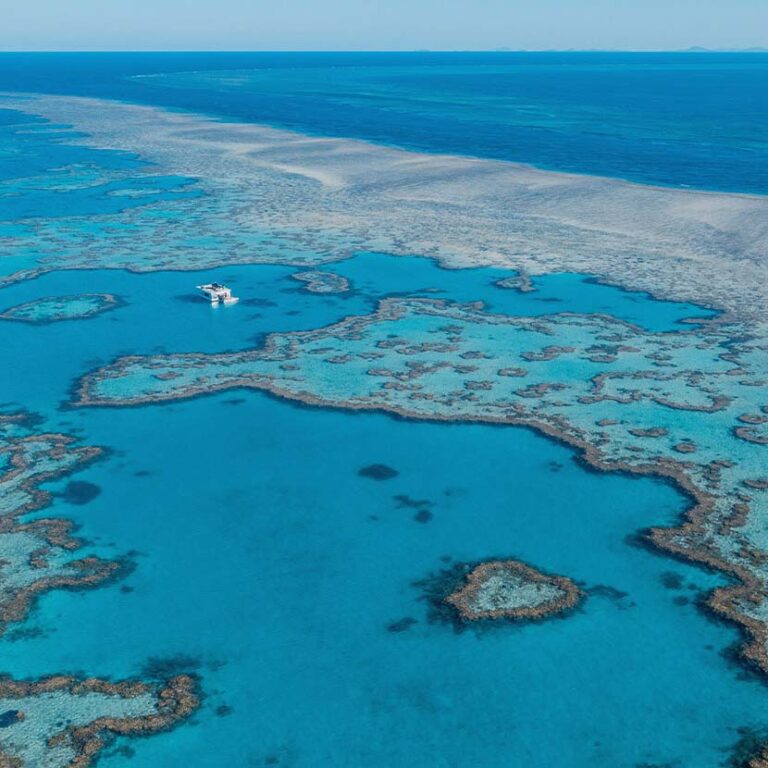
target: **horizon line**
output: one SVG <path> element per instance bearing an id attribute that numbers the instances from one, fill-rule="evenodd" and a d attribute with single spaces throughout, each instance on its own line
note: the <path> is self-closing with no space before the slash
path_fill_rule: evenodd
<path id="1" fill-rule="evenodd" d="M 0 55 L 17 54 L 97 54 L 160 53 L 174 54 L 191 53 L 259 53 L 280 54 L 313 53 L 397 54 L 442 53 L 627 53 L 768 53 L 768 46 L 752 46 L 740 48 L 714 48 L 693 45 L 685 48 L 520 48 L 505 47 L 483 48 L 455 48 L 361 49 L 324 48 L 268 49 L 242 48 L 150 48 L 78 49 L 0 49 Z"/>

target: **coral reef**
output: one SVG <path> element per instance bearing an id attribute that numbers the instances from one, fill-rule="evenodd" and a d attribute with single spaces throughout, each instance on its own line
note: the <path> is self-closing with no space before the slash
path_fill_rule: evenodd
<path id="1" fill-rule="evenodd" d="M 77 557 L 73 555 L 83 544 L 71 535 L 72 522 L 59 518 L 39 518 L 30 522 L 23 522 L 19 519 L 27 513 L 44 508 L 51 501 L 51 494 L 38 488 L 42 483 L 64 476 L 81 468 L 101 455 L 101 449 L 90 447 L 75 447 L 72 438 L 61 434 L 29 433 L 18 414 L 0 415 L 0 460 L 5 460 L 0 475 L 0 576 L 4 582 L 0 597 L 0 632 L 10 623 L 24 619 L 35 596 L 43 592 L 58 588 L 81 588 L 99 584 L 118 575 L 126 564 L 118 561 L 103 560 L 94 556 Z"/>
<path id="2" fill-rule="evenodd" d="M 521 272 L 516 275 L 499 280 L 495 283 L 499 288 L 512 289 L 524 293 L 534 292 L 536 289 L 530 276 L 526 272 Z"/>
<path id="3" fill-rule="evenodd" d="M 44 297 L 12 307 L 0 313 L 0 319 L 5 320 L 23 322 L 36 325 L 43 325 L 59 321 L 85 319 L 120 306 L 122 300 L 111 294 L 80 294 L 76 295 Z"/>
<path id="4" fill-rule="evenodd" d="M 764 445 L 741 439 L 735 431 L 743 413 L 761 413 L 768 376 L 767 334 L 745 333 L 743 326 L 720 319 L 693 330 L 653 333 L 606 315 L 555 314 L 538 317 L 514 317 L 489 313 L 481 306 L 425 299 L 395 298 L 383 300 L 376 312 L 313 331 L 270 335 L 264 348 L 216 355 L 190 354 L 125 357 L 82 378 L 73 390 L 75 405 L 119 406 L 166 401 L 237 387 L 252 387 L 305 403 L 359 410 L 384 410 L 404 417 L 456 422 L 470 421 L 527 426 L 575 447 L 596 470 L 655 475 L 672 482 L 693 501 L 686 520 L 678 528 L 649 530 L 647 539 L 667 552 L 730 574 L 735 584 L 715 590 L 707 599 L 710 610 L 739 624 L 750 637 L 743 650 L 744 658 L 768 671 L 768 566 L 763 554 L 768 548 L 763 526 L 767 500 L 758 480 L 764 473 Z M 503 373 L 525 361 L 527 387 L 521 388 Z M 608 342 L 617 346 L 609 360 L 595 360 L 594 346 Z M 381 355 L 373 368 L 369 362 L 372 349 Z M 462 361 L 467 359 L 474 360 L 469 372 Z"/>
<path id="5" fill-rule="evenodd" d="M 157 203 L 152 196 L 162 177 L 148 172 L 144 183 L 111 194 L 150 201 L 95 217 L 39 217 L 0 226 L 0 254 L 12 255 L 15 272 L 0 279 L 5 285 L 55 269 L 125 268 L 130 270 L 199 269 L 227 263 L 284 263 L 311 270 L 298 277 L 310 291 L 326 292 L 341 285 L 316 269 L 363 249 L 426 254 L 448 268 L 494 264 L 517 272 L 496 285 L 525 292 L 540 273 L 568 271 L 598 275 L 599 280 L 724 310 L 721 319 L 674 333 L 652 333 L 605 315 L 554 314 L 534 319 L 494 315 L 481 306 L 402 298 L 386 299 L 375 313 L 311 332 L 272 335 L 263 349 L 222 353 L 124 357 L 80 380 L 72 396 L 79 406 L 124 406 L 163 402 L 246 386 L 303 403 L 449 422 L 480 422 L 531 428 L 574 447 L 593 470 L 653 475 L 675 484 L 692 502 L 686 517 L 677 527 L 648 529 L 645 539 L 666 552 L 728 574 L 733 582 L 710 593 L 706 606 L 744 629 L 743 659 L 768 672 L 768 553 L 765 451 L 768 444 L 768 267 L 765 262 L 768 204 L 764 198 L 646 187 L 620 181 L 558 174 L 492 161 L 426 155 L 338 139 L 312 139 L 281 131 L 96 100 L 35 96 L 6 99 L 6 104 L 74 126 L 73 141 L 137 152 L 174 176 L 199 179 L 188 193 Z M 70 471 L 98 455 L 59 434 L 28 434 L 22 421 L 7 418 L 0 443 L 0 571 L 10 588 L 0 598 L 0 622 L 22 619 L 35 595 L 46 589 L 97 584 L 117 573 L 117 564 L 70 555 L 78 547 L 65 520 L 20 521 L 20 515 L 48 503 L 38 484 Z M 479 565 L 453 592 L 469 615 L 493 612 L 524 593 L 550 605 L 569 592 L 562 583 L 525 577 L 506 560 Z M 151 692 L 144 690 L 119 704 L 59 735 L 45 735 L 48 763 L 91 759 L 90 750 L 110 733 L 147 731 L 120 723 L 153 716 Z M 8 309 L 6 319 L 46 322 L 79 312 L 52 299 Z M 8 732 L 25 727 L 35 702 L 10 696 L 2 723 Z M 56 696 L 92 696 L 98 692 L 69 681 Z M 9 763 L 37 760 L 10 749 Z M 752 759 L 752 768 L 768 765 L 768 752 Z M 372 469 L 364 476 L 382 480 L 391 475 Z M 72 177 L 57 184 L 90 183 Z M 33 700 L 49 694 L 38 687 Z"/>
<path id="6" fill-rule="evenodd" d="M 62 434 L 31 432 L 36 420 L 23 412 L 0 414 L 0 580 L 0 633 L 12 622 L 24 620 L 35 597 L 52 589 L 93 587 L 119 575 L 127 564 L 90 556 L 78 557 L 73 554 L 84 544 L 71 535 L 72 523 L 63 518 L 40 518 L 24 523 L 21 518 L 27 513 L 40 510 L 49 504 L 53 495 L 38 486 L 76 471 L 103 454 L 99 448 L 75 446 L 73 438 Z M 52 768 L 86 768 L 106 744 L 111 735 L 143 735 L 170 728 L 198 707 L 195 681 L 187 675 L 177 675 L 162 685 L 136 681 L 114 683 L 94 678 L 80 679 L 69 676 L 55 676 L 34 681 L 19 681 L 0 677 L 0 765 L 17 768 L 46 765 Z M 80 499 L 85 491 L 81 488 L 74 495 Z"/>
<path id="7" fill-rule="evenodd" d="M 0 731 L 0 764 L 9 768 L 29 768 L 46 765 L 50 768 L 84 768 L 93 762 L 112 737 L 149 735 L 172 727 L 195 711 L 199 705 L 195 679 L 187 675 L 179 675 L 162 684 L 137 681 L 111 682 L 96 678 L 79 679 L 69 676 L 54 676 L 31 682 L 0 678 L 0 709 L 13 717 L 6 717 Z"/>
<path id="8" fill-rule="evenodd" d="M 538 274 L 567 271 L 587 274 L 660 297 L 686 300 L 728 310 L 739 318 L 766 319 L 768 271 L 765 261 L 768 203 L 761 197 L 644 186 L 616 180 L 544 171 L 505 162 L 424 154 L 342 139 L 322 139 L 256 125 L 231 123 L 122 103 L 58 96 L 6 97 L 5 106 L 72 127 L 80 133 L 73 142 L 137 153 L 173 178 L 199 179 L 190 191 L 158 205 L 151 195 L 137 198 L 143 205 L 124 206 L 119 212 L 99 217 L 31 219 L 6 232 L 0 226 L 0 253 L 9 248 L 25 257 L 7 283 L 52 269 L 109 267 L 145 271 L 160 269 L 200 269 L 231 263 L 284 263 L 313 269 L 363 250 L 432 256 L 448 267 L 495 265 L 515 270 L 514 287 L 524 289 Z M 160 176 L 147 173 L 141 192 L 160 186 Z M 123 203 L 130 202 L 129 191 L 123 190 Z"/>
<path id="9" fill-rule="evenodd" d="M 491 619 L 537 620 L 566 611 L 574 607 L 582 597 L 582 591 L 567 577 L 545 574 L 524 563 L 514 560 L 494 560 L 479 564 L 470 571 L 464 585 L 444 599 L 458 611 L 462 619 L 469 621 Z"/>
<path id="10" fill-rule="evenodd" d="M 304 283 L 304 289 L 310 293 L 327 294 L 343 293 L 350 290 L 350 284 L 346 277 L 333 273 L 315 270 L 293 273 L 292 278 Z"/>

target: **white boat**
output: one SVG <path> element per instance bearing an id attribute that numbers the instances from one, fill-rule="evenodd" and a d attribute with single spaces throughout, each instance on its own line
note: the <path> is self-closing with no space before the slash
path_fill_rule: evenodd
<path id="1" fill-rule="evenodd" d="M 233 296 L 230 288 L 216 282 L 197 286 L 197 289 L 210 301 L 212 305 L 218 305 L 219 303 L 228 304 L 232 304 L 237 302 L 238 298 Z"/>

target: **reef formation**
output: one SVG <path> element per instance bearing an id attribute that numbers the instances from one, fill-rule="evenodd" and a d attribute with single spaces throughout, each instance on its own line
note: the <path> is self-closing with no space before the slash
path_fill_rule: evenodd
<path id="1" fill-rule="evenodd" d="M 469 621 L 488 619 L 536 620 L 559 614 L 575 607 L 583 596 L 581 590 L 567 577 L 546 574 L 524 563 L 514 560 L 492 560 L 480 564 L 473 568 L 466 578 L 466 584 L 446 597 L 445 601 L 456 609 L 462 619 Z"/>
<path id="2" fill-rule="evenodd" d="M 746 333 L 721 318 L 699 327 L 673 332 L 651 332 L 609 316 L 596 314 L 556 314 L 537 317 L 514 317 L 490 313 L 480 305 L 411 298 L 384 299 L 376 312 L 313 331 L 271 335 L 264 348 L 221 354 L 185 354 L 124 357 L 84 377 L 74 388 L 74 405 L 119 406 L 168 401 L 233 388 L 251 387 L 310 404 L 361 410 L 382 410 L 411 418 L 458 422 L 474 421 L 530 427 L 575 447 L 594 469 L 658 476 L 674 483 L 693 503 L 680 527 L 649 529 L 647 541 L 672 554 L 716 569 L 732 577 L 735 584 L 715 590 L 707 599 L 710 610 L 739 624 L 747 633 L 743 657 L 768 672 L 768 556 L 763 521 L 767 512 L 764 445 L 759 441 L 766 427 L 768 371 L 765 337 Z M 508 376 L 510 367 L 524 371 L 524 378 Z"/>
<path id="3" fill-rule="evenodd" d="M 89 555 L 79 558 L 76 553 L 85 543 L 71 535 L 72 522 L 61 518 L 37 518 L 26 523 L 22 518 L 29 513 L 39 511 L 49 504 L 53 495 L 39 486 L 77 471 L 103 454 L 100 448 L 77 446 L 69 435 L 35 432 L 36 419 L 26 412 L 0 413 L 0 610 L 0 634 L 12 622 L 24 620 L 36 596 L 54 589 L 80 589 L 99 585 L 121 574 L 126 564 Z M 44 765 L 54 768 L 84 768 L 108 742 L 109 735 L 147 734 L 170 727 L 197 709 L 196 682 L 189 676 L 179 675 L 163 684 L 134 681 L 115 683 L 94 678 L 79 679 L 69 676 L 54 676 L 36 681 L 20 681 L 0 677 L 0 765 L 14 768 Z"/>
<path id="4" fill-rule="evenodd" d="M 19 281 L 52 269 L 122 268 L 138 271 L 205 268 L 232 263 L 284 263 L 313 269 L 364 250 L 404 255 L 424 254 L 449 267 L 500 266 L 529 276 L 566 271 L 590 274 L 651 295 L 725 309 L 737 317 L 766 319 L 768 270 L 764 257 L 768 243 L 768 204 L 763 197 L 644 186 L 616 180 L 545 171 L 507 162 L 419 153 L 344 139 L 323 139 L 257 125 L 214 121 L 204 117 L 102 100 L 55 96 L 6 95 L 3 106 L 76 129 L 69 142 L 132 152 L 154 164 L 130 185 L 143 193 L 170 178 L 187 179 L 192 188 L 161 204 L 145 194 L 143 204 L 100 216 L 35 218 L 0 227 L 0 253 L 11 253 L 18 268 L 0 283 Z M 65 173 L 34 178 L 34 185 L 93 185 L 95 181 L 74 170 L 71 181 Z M 116 174 L 104 174 L 99 183 L 108 185 Z M 123 202 L 132 199 L 123 188 Z"/>
<path id="5" fill-rule="evenodd" d="M 497 280 L 496 285 L 501 288 L 516 290 L 522 293 L 529 293 L 537 291 L 530 276 L 523 272 L 517 273 L 519 274 Z"/>
<path id="6" fill-rule="evenodd" d="M 0 313 L 0 319 L 27 323 L 37 325 L 42 325 L 65 320 L 87 319 L 108 310 L 117 308 L 120 304 L 120 300 L 112 294 L 85 294 L 44 297 L 12 307 Z"/>
<path id="7" fill-rule="evenodd" d="M 524 426 L 569 444 L 594 469 L 656 476 L 672 482 L 692 501 L 680 526 L 646 530 L 645 540 L 669 554 L 716 569 L 732 579 L 707 597 L 707 608 L 744 629 L 743 659 L 768 673 L 768 480 L 764 453 L 768 444 L 768 203 L 762 197 L 646 187 L 620 181 L 553 173 L 501 162 L 421 154 L 340 139 L 319 139 L 259 126 L 225 123 L 144 107 L 65 97 L 10 97 L 5 104 L 76 128 L 70 141 L 138 153 L 175 178 L 187 178 L 190 189 L 157 203 L 165 179 L 149 168 L 131 187 L 109 192 L 127 203 L 102 216 L 40 217 L 0 225 L 0 254 L 9 253 L 18 269 L 0 279 L 6 285 L 55 269 L 125 268 L 136 271 L 203 268 L 232 263 L 283 263 L 303 268 L 305 289 L 323 293 L 340 286 L 317 268 L 363 250 L 426 254 L 448 267 L 501 266 L 516 272 L 498 286 L 528 292 L 538 274 L 573 271 L 660 297 L 690 301 L 724 311 L 718 319 L 672 333 L 654 333 L 603 314 L 561 314 L 532 318 L 493 314 L 480 305 L 408 298 L 386 298 L 375 313 L 309 332 L 274 334 L 261 349 L 213 354 L 176 354 L 124 357 L 84 377 L 74 388 L 73 403 L 80 406 L 126 406 L 162 402 L 234 388 L 254 388 L 308 404 L 358 410 L 379 410 L 410 418 Z M 20 522 L 19 515 L 47 503 L 36 485 L 96 456 L 95 449 L 75 448 L 65 435 L 16 434 L 5 421 L 0 480 L 18 500 L 3 507 L 1 541 L 12 542 L 11 587 L 0 616 L 12 621 L 23 616 L 33 596 L 44 589 L 99 583 L 113 574 L 113 565 L 94 559 L 69 560 L 65 554 L 74 550 L 67 521 Z M 468 611 L 494 602 L 481 584 L 497 584 L 499 600 L 516 571 L 494 561 L 478 566 L 476 580 L 465 585 Z M 121 174 L 67 170 L 25 182 L 62 190 L 112 182 Z M 768 751 L 753 760 L 753 768 L 768 765 Z M 24 180 L 13 180 L 11 195 L 23 190 Z M 10 706 L 0 724 L 16 719 Z M 150 204 L 127 205 L 133 196 Z M 472 603 L 481 594 L 490 602 Z"/>
<path id="8" fill-rule="evenodd" d="M 292 275 L 293 279 L 303 282 L 305 290 L 312 293 L 327 294 L 343 293 L 348 291 L 350 287 L 349 281 L 344 277 L 335 273 L 316 270 L 309 270 L 295 273 Z"/>
<path id="9" fill-rule="evenodd" d="M 39 488 L 42 483 L 64 476 L 81 468 L 103 454 L 100 448 L 75 446 L 72 438 L 63 434 L 30 432 L 27 427 L 31 417 L 22 413 L 0 415 L 0 533 L 0 572 L 4 586 L 0 594 L 0 632 L 11 622 L 23 620 L 37 594 L 57 588 L 81 588 L 99 584 L 119 574 L 124 564 L 92 556 L 76 557 L 83 543 L 71 535 L 72 522 L 61 518 L 38 518 L 30 522 L 21 521 L 24 515 L 42 509 L 50 503 L 51 494 Z"/>
<path id="10" fill-rule="evenodd" d="M 179 675 L 162 684 L 134 681 L 112 682 L 96 678 L 79 679 L 69 676 L 55 676 L 32 682 L 0 678 L 0 764 L 5 768 L 32 768 L 37 765 L 52 768 L 84 768 L 92 763 L 113 737 L 147 735 L 168 729 L 195 711 L 199 705 L 196 681 L 188 675 Z"/>

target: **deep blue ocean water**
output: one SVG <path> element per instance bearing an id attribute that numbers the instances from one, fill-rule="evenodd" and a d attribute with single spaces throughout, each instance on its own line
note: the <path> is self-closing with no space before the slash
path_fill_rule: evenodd
<path id="1" fill-rule="evenodd" d="M 494 311 L 533 315 L 556 311 L 607 312 L 654 330 L 677 330 L 683 318 L 708 314 L 698 308 L 594 284 L 586 275 L 541 277 L 528 295 L 494 285 L 502 270 L 444 270 L 427 259 L 361 254 L 326 268 L 352 280 L 351 293 L 325 296 L 307 294 L 285 266 L 228 267 L 204 272 L 57 271 L 0 290 L 0 311 L 36 298 L 90 291 L 116 293 L 125 305 L 90 319 L 35 326 L 0 320 L 0 399 L 43 414 L 46 426 L 111 449 L 107 458 L 75 476 L 102 491 L 86 505 L 73 505 L 60 495 L 44 514 L 71 516 L 98 555 L 131 553 L 137 567 L 126 580 L 100 589 L 46 594 L 24 627 L 40 633 L 2 642 L 2 671 L 21 677 L 68 671 L 119 677 L 196 669 L 207 698 L 192 723 L 151 739 L 120 742 L 104 766 L 377 766 L 506 768 L 510 766 L 711 767 L 727 765 L 741 728 L 768 727 L 765 686 L 737 666 L 722 652 L 739 638 L 732 628 L 709 621 L 694 605 L 698 596 L 722 580 L 632 545 L 631 533 L 651 525 L 674 524 L 688 503 L 671 488 L 652 480 L 587 473 L 570 450 L 526 430 L 408 422 L 384 416 L 300 407 L 254 392 L 233 392 L 167 405 L 125 409 L 69 409 L 62 405 L 75 378 L 121 353 L 235 350 L 261 343 L 268 332 L 312 328 L 371 310 L 380 297 L 399 293 L 487 303 Z M 766 56 L 511 55 L 154 54 L 150 55 L 0 56 L 0 88 L 114 97 L 416 147 L 515 159 L 544 166 L 674 184 L 764 192 L 767 168 L 762 123 Z M 419 580 L 454 562 L 510 555 L 579 580 L 593 591 L 579 611 L 565 620 L 454 633 L 451 626 L 430 623 Z M 68 147 L 43 134 L 15 135 L 10 127 L 19 116 L 0 113 L 0 178 L 12 186 L 72 163 L 130 172 L 141 160 L 118 153 Z M 93 216 L 115 210 L 111 185 L 54 192 L 29 182 L 18 197 L 0 198 L 0 218 L 7 227 L 24 215 Z M 216 312 L 191 296 L 202 277 L 230 282 L 244 301 Z M 195 194 L 185 179 L 170 178 L 148 199 L 120 199 L 123 206 Z M 422 524 L 394 498 L 401 494 L 431 502 L 432 520 Z M 384 483 L 357 475 L 360 467 L 383 462 L 400 473 Z M 173 72 L 234 71 L 258 68 L 244 77 L 174 76 Z M 416 621 L 404 632 L 392 632 L 389 625 L 409 616 Z M 13 251 L 0 262 L 4 275 L 17 268 Z M 680 590 L 663 586 L 669 571 L 680 576 Z"/>
<path id="2" fill-rule="evenodd" d="M 625 178 L 646 183 L 760 193 L 768 192 L 768 53 L 282 53 L 0 54 L 0 89 L 115 98 L 206 113 L 224 118 L 267 123 L 323 135 L 355 137 L 427 151 L 450 152 L 519 161 L 546 168 Z"/>

